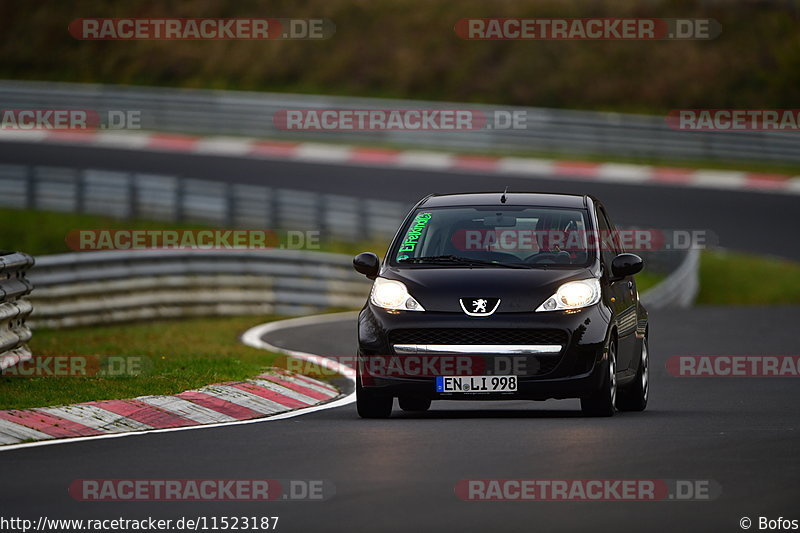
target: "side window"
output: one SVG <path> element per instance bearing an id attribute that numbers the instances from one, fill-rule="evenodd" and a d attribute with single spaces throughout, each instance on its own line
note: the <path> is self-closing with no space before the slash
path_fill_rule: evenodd
<path id="1" fill-rule="evenodd" d="M 598 238 L 601 248 L 601 255 L 603 263 L 606 269 L 610 269 L 611 263 L 615 256 L 619 253 L 615 235 L 604 211 L 600 208 L 597 208 L 597 215 L 599 230 Z"/>
<path id="2" fill-rule="evenodd" d="M 618 230 L 602 208 L 601 211 L 606 220 L 606 222 L 611 231 L 610 241 L 616 254 L 619 254 L 625 252 L 621 244 L 620 236 Z"/>

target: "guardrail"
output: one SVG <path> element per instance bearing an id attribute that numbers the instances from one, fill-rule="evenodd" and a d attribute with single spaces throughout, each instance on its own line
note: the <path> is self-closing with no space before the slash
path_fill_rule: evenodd
<path id="1" fill-rule="evenodd" d="M 435 148 L 473 150 L 478 149 L 635 157 L 799 162 L 800 158 L 800 136 L 792 133 L 746 131 L 728 132 L 690 132 L 671 130 L 661 116 L 456 103 L 286 94 L 37 82 L 0 80 L 0 101 L 8 109 L 87 109 L 103 114 L 110 110 L 128 110 L 141 112 L 141 128 L 155 131 L 223 135 L 244 135 L 261 137 L 384 143 Z M 474 131 L 385 131 L 287 132 L 274 127 L 273 114 L 280 110 L 322 108 L 369 109 L 405 108 L 472 109 L 483 111 L 491 121 L 496 112 L 524 112 L 524 129 L 482 129 Z"/>
<path id="2" fill-rule="evenodd" d="M 322 239 L 345 242 L 384 241 L 391 239 L 410 206 L 398 202 L 263 186 L 196 179 L 181 176 L 42 166 L 0 165 L 0 206 L 95 214 L 115 217 L 202 223 L 228 227 L 319 231 Z"/>
<path id="3" fill-rule="evenodd" d="M 32 284 L 26 277 L 26 272 L 34 263 L 33 257 L 19 252 L 0 251 L 0 370 L 4 369 L 31 358 L 31 353 L 27 345 L 31 337 L 31 333 L 26 320 L 32 309 L 31 303 L 25 298 L 32 290 Z"/>
<path id="4" fill-rule="evenodd" d="M 672 307 L 686 308 L 693 304 L 700 287 L 699 276 L 700 249 L 693 248 L 687 251 L 680 263 L 664 280 L 641 295 L 642 302 L 646 307 L 654 309 Z"/>
<path id="5" fill-rule="evenodd" d="M 349 309 L 362 307 L 370 288 L 370 282 L 353 271 L 351 256 L 307 251 L 267 250 L 149 251 L 87 252 L 41 256 L 30 276 L 36 287 L 33 326 L 55 328 L 173 317 L 261 314 L 302 315 L 333 309 Z M 685 256 L 677 252 L 657 255 L 650 268 L 658 269 L 679 265 L 662 283 L 643 296 L 651 308 L 690 305 L 697 288 L 697 255 L 694 251 Z"/>
<path id="6" fill-rule="evenodd" d="M 371 287 L 364 277 L 353 272 L 351 256 L 318 252 L 282 250 L 190 250 L 156 251 L 129 251 L 87 252 L 40 256 L 30 277 L 37 288 L 35 296 L 36 310 L 32 318 L 33 327 L 55 328 L 171 317 L 262 314 L 301 315 L 329 309 L 347 309 L 361 307 Z"/>

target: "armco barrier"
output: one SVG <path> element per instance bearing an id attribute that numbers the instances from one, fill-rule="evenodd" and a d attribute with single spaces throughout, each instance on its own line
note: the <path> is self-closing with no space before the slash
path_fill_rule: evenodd
<path id="1" fill-rule="evenodd" d="M 643 304 L 651 309 L 674 307 L 686 308 L 692 305 L 700 288 L 699 275 L 700 249 L 693 248 L 687 251 L 675 270 L 658 284 L 641 295 Z"/>
<path id="2" fill-rule="evenodd" d="M 322 240 L 345 242 L 383 241 L 390 240 L 410 206 L 399 202 L 264 186 L 195 179 L 181 176 L 45 166 L 0 165 L 0 206 L 105 215 L 114 217 L 201 223 L 219 227 L 256 229 L 317 230 Z"/>
<path id="3" fill-rule="evenodd" d="M 30 277 L 37 288 L 35 295 L 36 310 L 32 318 L 33 327 L 64 327 L 171 317 L 264 314 L 301 315 L 329 309 L 358 307 L 363 304 L 370 286 L 366 279 L 353 271 L 351 256 L 318 252 L 281 250 L 216 250 L 200 251 L 174 250 L 170 251 L 123 251 L 89 252 L 40 256 Z"/>
<path id="4" fill-rule="evenodd" d="M 0 251 L 0 370 L 13 366 L 19 362 L 30 359 L 31 353 L 27 345 L 31 337 L 31 332 L 27 324 L 26 320 L 32 309 L 31 303 L 25 297 L 32 291 L 32 284 L 26 277 L 26 272 L 34 263 L 33 257 L 19 252 Z"/>
<path id="5" fill-rule="evenodd" d="M 657 116 L 457 103 L 287 94 L 37 82 L 0 80 L 0 100 L 6 109 L 77 109 L 94 110 L 101 114 L 110 110 L 140 112 L 142 129 L 151 131 L 296 139 L 382 143 L 443 149 L 473 150 L 477 149 L 629 157 L 673 158 L 796 162 L 800 161 L 800 136 L 794 133 L 743 131 L 731 132 L 690 132 L 671 130 L 662 116 Z M 389 131 L 285 132 L 274 127 L 273 116 L 277 111 L 289 109 L 322 109 L 327 108 L 356 109 L 471 109 L 481 111 L 490 118 L 498 111 L 507 115 L 516 111 L 524 113 L 524 129 L 482 129 L 474 131 Z"/>
<path id="6" fill-rule="evenodd" d="M 54 328 L 173 317 L 258 314 L 302 315 L 333 309 L 352 309 L 364 305 L 371 283 L 352 269 L 352 258 L 347 255 L 305 251 L 274 250 L 254 251 L 223 250 L 203 251 L 176 250 L 172 251 L 121 251 L 72 253 L 39 257 L 30 277 L 36 287 L 35 298 L 36 310 L 32 318 L 33 326 Z M 687 253 L 671 252 L 669 260 L 660 256 L 652 264 L 656 268 L 675 268 L 660 285 L 642 296 L 651 308 L 690 305 L 697 291 L 697 251 Z"/>

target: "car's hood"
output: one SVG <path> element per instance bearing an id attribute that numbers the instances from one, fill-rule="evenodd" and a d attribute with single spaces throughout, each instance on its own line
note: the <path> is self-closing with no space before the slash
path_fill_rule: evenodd
<path id="1" fill-rule="evenodd" d="M 463 312 L 459 300 L 484 298 L 489 299 L 499 298 L 500 302 L 495 313 L 522 312 L 532 312 L 557 290 L 558 286 L 567 281 L 591 278 L 593 273 L 588 269 L 512 269 L 508 268 L 460 267 L 450 268 L 433 267 L 429 268 L 385 268 L 381 275 L 386 278 L 399 280 L 405 283 L 411 295 L 428 311 L 453 312 Z"/>

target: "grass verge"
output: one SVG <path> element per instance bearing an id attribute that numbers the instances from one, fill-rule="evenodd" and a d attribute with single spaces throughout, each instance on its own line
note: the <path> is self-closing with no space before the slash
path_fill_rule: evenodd
<path id="1" fill-rule="evenodd" d="M 800 304 L 800 264 L 779 258 L 769 257 L 717 250 L 704 252 L 701 257 L 700 270 L 700 290 L 696 301 L 696 305 L 771 305 Z"/>
<path id="2" fill-rule="evenodd" d="M 36 330 L 30 346 L 35 355 L 100 355 L 143 356 L 150 363 L 148 371 L 139 376 L 111 377 L 0 377 L 0 409 L 16 409 L 75 403 L 96 400 L 132 398 L 143 395 L 173 394 L 210 384 L 252 378 L 274 361 L 275 354 L 247 346 L 238 341 L 238 336 L 247 329 L 257 324 L 276 319 L 273 315 L 272 316 L 222 317 L 179 320 L 161 320 L 154 322 L 58 330 Z"/>
<path id="3" fill-rule="evenodd" d="M 666 277 L 665 275 L 647 271 L 646 269 L 636 275 L 636 283 L 638 292 L 641 293 L 651 288 L 661 281 Z"/>
<path id="4" fill-rule="evenodd" d="M 40 255 L 72 252 L 64 240 L 70 230 L 94 229 L 159 230 L 213 229 L 201 223 L 139 220 L 135 219 L 127 220 L 98 215 L 67 213 L 22 209 L 0 208 L 0 249 L 20 251 L 36 256 Z M 350 243 L 326 240 L 320 239 L 318 251 L 354 254 L 368 250 L 383 252 L 387 246 L 386 242 L 364 243 Z"/>

